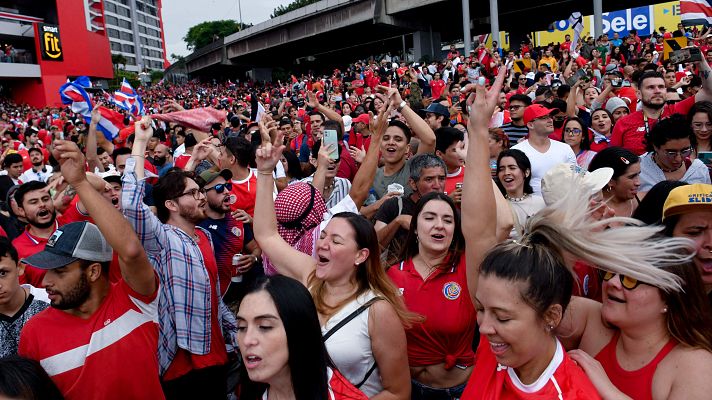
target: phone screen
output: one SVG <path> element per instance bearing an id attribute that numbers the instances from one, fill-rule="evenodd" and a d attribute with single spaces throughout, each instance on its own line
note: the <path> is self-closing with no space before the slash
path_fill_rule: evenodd
<path id="1" fill-rule="evenodd" d="M 338 145 L 337 130 L 324 130 L 323 141 L 323 145 L 326 146 L 332 145 L 332 149 L 329 154 L 329 158 L 333 160 L 338 159 Z"/>

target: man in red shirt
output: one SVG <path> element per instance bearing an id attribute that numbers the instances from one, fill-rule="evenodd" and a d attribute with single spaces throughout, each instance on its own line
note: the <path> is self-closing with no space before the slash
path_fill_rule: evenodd
<path id="1" fill-rule="evenodd" d="M 84 170 L 85 160 L 75 143 L 65 141 L 57 141 L 54 156 L 61 162 L 64 177 L 76 190 L 99 227 L 87 222 L 72 223 L 57 229 L 48 241 L 44 250 L 22 261 L 47 271 L 43 281 L 47 289 L 51 307 L 32 318 L 24 327 L 20 336 L 19 355 L 39 361 L 66 398 L 89 399 L 164 399 L 158 375 L 158 363 L 156 350 L 158 343 L 158 279 L 137 237 L 126 219 L 99 194 L 87 180 Z M 122 280 L 112 286 L 108 278 L 108 264 L 112 257 L 112 246 L 119 255 Z"/>
<path id="2" fill-rule="evenodd" d="M 661 73 L 654 71 L 645 72 L 638 81 L 638 90 L 642 105 L 642 109 L 619 119 L 616 123 L 611 138 L 610 145 L 626 148 L 639 156 L 647 151 L 645 137 L 655 125 L 659 119 L 678 113 L 686 115 L 695 102 L 704 101 L 712 101 L 712 70 L 704 58 L 699 64 L 700 72 L 702 79 L 702 87 L 695 95 L 674 104 L 666 104 L 666 87 L 664 78 Z"/>
<path id="3" fill-rule="evenodd" d="M 12 243 L 21 259 L 28 257 L 43 250 L 48 239 L 58 227 L 64 224 L 64 219 L 57 217 L 53 202 L 46 183 L 39 181 L 31 181 L 20 186 L 14 194 L 21 216 L 25 218 L 28 223 L 23 233 L 13 240 Z M 24 275 L 20 277 L 22 283 L 28 283 L 41 288 L 44 271 L 28 266 Z"/>

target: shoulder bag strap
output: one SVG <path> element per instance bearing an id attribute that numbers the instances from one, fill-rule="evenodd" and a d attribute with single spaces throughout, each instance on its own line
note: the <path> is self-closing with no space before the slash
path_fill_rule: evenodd
<path id="1" fill-rule="evenodd" d="M 377 301 L 383 298 L 376 296 L 364 304 L 354 311 L 332 328 L 325 334 L 323 336 L 323 340 L 325 343 L 328 339 L 330 337 L 340 329 L 352 320 L 358 316 L 364 311 L 368 309 L 371 305 Z"/>

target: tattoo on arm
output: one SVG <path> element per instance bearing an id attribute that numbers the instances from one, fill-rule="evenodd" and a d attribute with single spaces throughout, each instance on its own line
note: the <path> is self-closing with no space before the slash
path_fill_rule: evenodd
<path id="1" fill-rule="evenodd" d="M 703 78 L 703 79 L 707 80 L 709 78 L 711 71 L 709 70 L 703 70 L 702 72 L 701 70 L 701 74 Z"/>

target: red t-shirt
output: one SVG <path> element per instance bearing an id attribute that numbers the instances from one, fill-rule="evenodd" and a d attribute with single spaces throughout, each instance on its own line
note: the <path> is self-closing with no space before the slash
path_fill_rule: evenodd
<path id="1" fill-rule="evenodd" d="M 477 352 L 477 362 L 460 400 L 514 400 L 563 399 L 594 400 L 601 399 L 597 391 L 584 372 L 568 355 L 558 341 L 554 356 L 544 372 L 534 384 L 525 386 L 521 382 L 512 368 L 499 364 L 491 349 L 490 345 L 486 337 L 482 337 Z"/>
<path id="2" fill-rule="evenodd" d="M 476 325 L 476 312 L 468 293 L 465 259 L 464 254 L 460 259 L 460 263 L 446 269 L 438 269 L 424 280 L 415 268 L 411 259 L 391 267 L 387 273 L 399 290 L 409 311 L 426 317 L 424 322 L 414 323 L 410 329 L 406 330 L 409 365 L 413 367 L 443 363 L 448 370 L 458 365 L 471 366 L 474 362 L 474 354 L 472 347 Z"/>
<path id="3" fill-rule="evenodd" d="M 68 207 L 62 215 L 65 224 L 76 222 L 85 222 L 85 221 L 93 223 L 93 219 L 89 215 L 84 213 L 79 209 L 78 204 L 80 200 L 78 196 L 75 196 L 70 203 Z"/>
<path id="4" fill-rule="evenodd" d="M 452 194 L 456 189 L 456 185 L 463 182 L 465 173 L 465 166 L 463 166 L 455 173 L 451 174 L 447 174 L 444 189 L 445 193 Z"/>
<path id="5" fill-rule="evenodd" d="M 92 315 L 85 319 L 51 307 L 38 314 L 28 321 L 21 332 L 18 354 L 39 361 L 66 399 L 147 399 L 164 399 L 159 379 L 157 352 L 158 338 L 158 290 L 152 296 L 144 296 L 134 291 L 122 280 L 113 284 L 99 307 Z"/>
<path id="6" fill-rule="evenodd" d="M 230 204 L 231 212 L 241 208 L 251 216 L 254 216 L 254 208 L 256 196 L 257 180 L 257 175 L 255 170 L 250 169 L 248 177 L 242 180 L 232 180 L 232 189 L 230 197 Z"/>
<path id="7" fill-rule="evenodd" d="M 625 148 L 637 155 L 641 155 L 647 151 L 645 141 L 646 128 L 645 127 L 643 111 L 636 111 L 623 117 L 617 121 L 614 127 L 610 142 L 610 146 L 617 146 Z M 695 102 L 694 95 L 692 97 L 671 105 L 666 103 L 660 118 L 668 117 L 676 113 L 686 115 Z M 658 120 L 649 118 L 648 123 L 649 129 L 653 128 Z"/>
<path id="8" fill-rule="evenodd" d="M 12 242 L 13 247 L 17 250 L 18 256 L 20 260 L 44 250 L 48 238 L 37 237 L 29 233 L 29 229 L 30 225 L 28 225 L 23 232 L 16 238 Z M 25 271 L 23 275 L 19 277 L 20 284 L 28 283 L 36 287 L 43 287 L 42 280 L 46 272 L 45 270 L 39 269 L 25 264 Z M 55 229 L 60 226 L 67 224 L 63 216 L 57 216 L 55 224 Z"/>
<path id="9" fill-rule="evenodd" d="M 187 164 L 190 159 L 191 155 L 186 154 L 182 154 L 174 160 L 174 166 L 182 169 L 186 169 L 185 168 Z"/>
<path id="10" fill-rule="evenodd" d="M 329 391 L 328 394 L 328 400 L 368 400 L 368 397 L 362 392 L 355 387 L 347 380 L 337 370 L 327 367 L 327 375 Z M 269 390 L 266 390 L 261 398 L 263 400 L 269 400 Z"/>
<path id="11" fill-rule="evenodd" d="M 430 83 L 432 98 L 436 99 L 440 97 L 441 96 L 444 89 L 445 84 L 443 80 L 432 80 Z"/>
<path id="12" fill-rule="evenodd" d="M 200 229 L 196 229 L 196 233 L 199 238 L 198 244 L 204 260 L 204 264 L 210 280 L 211 290 L 211 317 L 210 352 L 205 355 L 198 355 L 190 353 L 183 349 L 179 348 L 171 364 L 163 377 L 165 381 L 176 379 L 194 370 L 220 365 L 226 364 L 228 360 L 225 341 L 222 335 L 222 330 L 218 320 L 218 298 L 217 294 L 218 270 L 213 250 L 207 235 Z"/>

